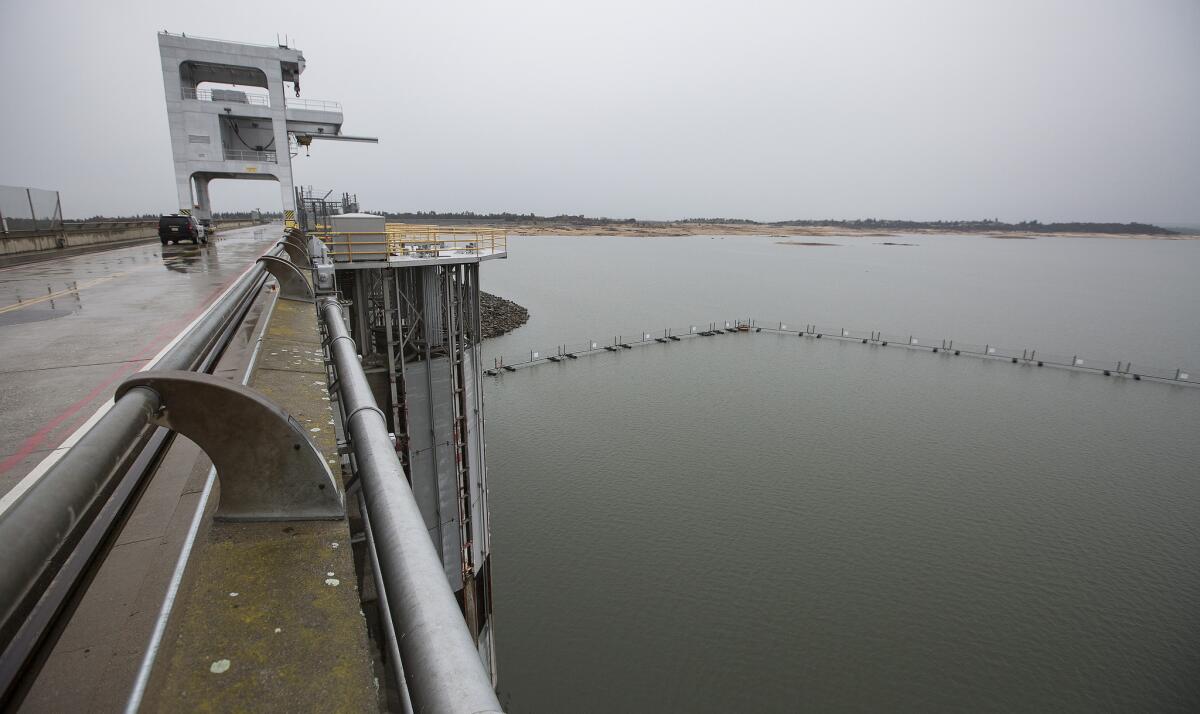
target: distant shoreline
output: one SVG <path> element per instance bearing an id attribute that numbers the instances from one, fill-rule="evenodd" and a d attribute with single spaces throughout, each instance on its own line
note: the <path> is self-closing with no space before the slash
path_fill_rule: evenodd
<path id="1" fill-rule="evenodd" d="M 1192 226 L 1170 228 L 1142 222 L 1104 222 L 1096 221 L 1044 222 L 1033 220 L 1010 223 L 996 219 L 972 220 L 828 219 L 798 219 L 769 222 L 735 218 L 689 218 L 674 220 L 647 220 L 569 215 L 540 216 L 535 214 L 455 212 L 385 212 L 381 213 L 390 222 L 465 228 L 473 226 L 495 228 L 516 235 L 561 235 L 654 237 L 709 235 L 714 236 L 754 235 L 780 238 L 805 237 L 894 237 L 900 235 L 985 235 L 997 238 L 1035 238 L 1047 236 L 1179 239 L 1187 240 L 1200 238 L 1200 227 Z"/>
<path id="2" fill-rule="evenodd" d="M 550 223 L 520 224 L 480 221 L 474 225 L 486 225 L 506 230 L 511 236 L 672 237 L 695 236 L 763 236 L 780 238 L 809 237 L 857 239 L 921 235 L 978 235 L 1001 239 L 1028 239 L 1061 237 L 1148 240 L 1198 240 L 1200 235 L 1177 233 L 1132 233 L 1032 230 L 1000 230 L 981 228 L 920 228 L 883 230 L 829 226 L 792 226 L 733 223 L 689 223 L 685 222 L 656 224 L 558 224 Z M 444 225 L 441 221 L 431 221 Z"/>

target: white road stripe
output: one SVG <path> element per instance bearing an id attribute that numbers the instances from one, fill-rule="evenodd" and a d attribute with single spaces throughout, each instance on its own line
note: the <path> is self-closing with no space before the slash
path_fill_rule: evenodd
<path id="1" fill-rule="evenodd" d="M 136 714 L 141 705 L 158 652 L 191 554 L 216 477 L 215 465 L 209 469 L 206 480 L 174 569 L 149 642 L 146 649 L 128 702 L 125 709 L 126 714 Z M 277 292 L 275 298 L 263 313 L 260 323 L 259 334 L 241 381 L 243 385 L 247 384 L 258 357 L 264 336 L 278 298 Z"/>

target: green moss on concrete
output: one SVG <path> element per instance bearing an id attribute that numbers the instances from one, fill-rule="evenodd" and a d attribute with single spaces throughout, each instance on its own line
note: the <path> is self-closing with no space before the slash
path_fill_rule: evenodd
<path id="1" fill-rule="evenodd" d="M 214 711 L 377 711 L 379 704 L 354 569 L 346 521 L 246 524 L 212 523 L 194 550 L 184 591 L 176 605 L 171 636 L 160 659 L 147 708 L 161 710 Z M 326 386 L 314 305 L 279 299 L 271 318 L 251 385 L 303 424 L 339 479 L 332 411 Z"/>

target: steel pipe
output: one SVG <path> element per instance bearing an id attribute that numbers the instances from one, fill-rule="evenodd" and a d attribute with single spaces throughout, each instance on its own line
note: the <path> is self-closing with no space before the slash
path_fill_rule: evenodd
<path id="1" fill-rule="evenodd" d="M 403 714 L 413 714 L 411 698 L 397 640 L 396 630 L 391 616 L 375 543 L 371 529 L 369 515 L 361 489 L 358 493 L 358 500 L 368 554 L 378 601 L 382 606 L 379 614 L 387 651 L 388 663 L 395 678 Z"/>
<path id="2" fill-rule="evenodd" d="M 503 712 L 447 579 L 390 438 L 385 417 L 376 404 L 335 298 L 320 300 L 320 312 L 328 333 L 330 355 L 336 371 L 347 422 L 344 427 L 350 437 L 365 504 L 372 526 L 372 534 L 415 712 L 472 713 Z"/>

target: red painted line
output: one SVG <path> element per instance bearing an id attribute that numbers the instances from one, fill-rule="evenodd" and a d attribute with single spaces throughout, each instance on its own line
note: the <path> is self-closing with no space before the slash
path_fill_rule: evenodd
<path id="1" fill-rule="evenodd" d="M 74 403 L 23 442 L 19 449 L 4 461 L 0 463 L 0 474 L 5 473 L 26 457 L 30 453 L 36 450 L 39 445 L 66 420 L 100 395 L 105 392 L 110 385 L 125 374 L 130 369 L 124 368 L 113 373 L 91 392 L 82 399 Z"/>
<path id="2" fill-rule="evenodd" d="M 65 422 L 90 403 L 106 392 L 113 383 L 124 376 L 140 369 L 140 363 L 148 361 L 184 327 L 208 308 L 210 302 L 241 276 L 240 272 L 207 296 L 199 308 L 187 315 L 165 326 L 131 358 L 133 363 L 122 366 L 109 375 L 94 389 L 81 399 L 70 405 L 23 442 L 17 451 L 0 463 L 0 474 L 6 473 L 37 448 Z M 55 443 L 55 448 L 62 443 L 63 438 Z"/>

